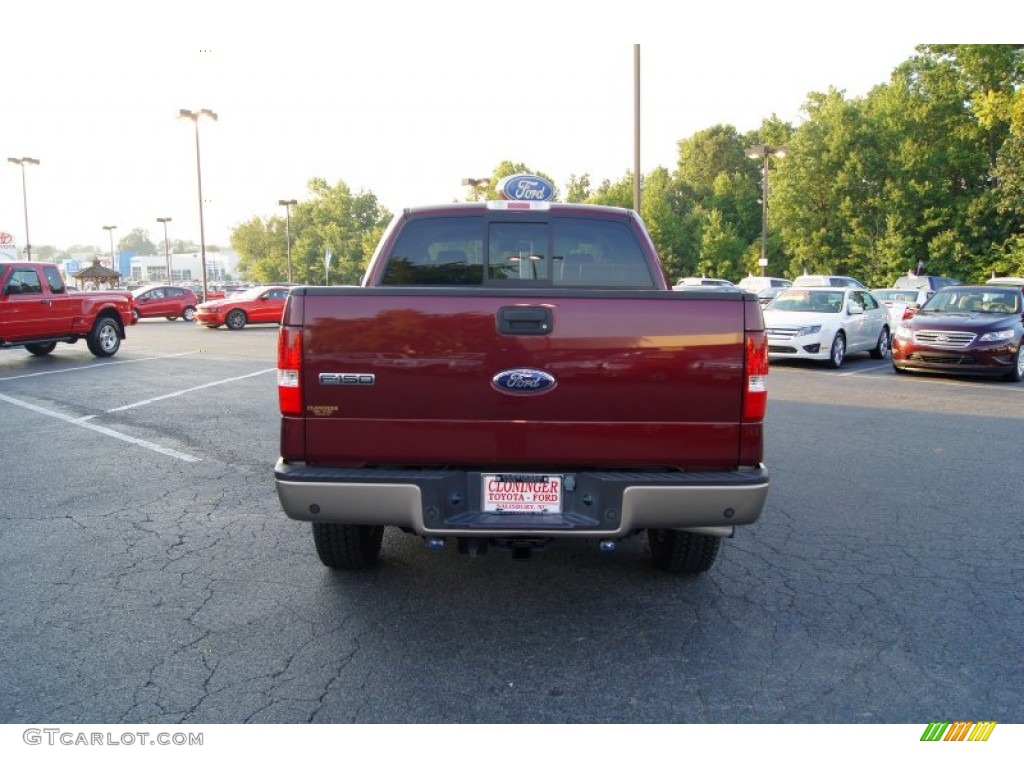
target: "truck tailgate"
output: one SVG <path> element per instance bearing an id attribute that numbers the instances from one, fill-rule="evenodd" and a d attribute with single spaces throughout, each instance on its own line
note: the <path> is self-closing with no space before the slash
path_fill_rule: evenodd
<path id="1" fill-rule="evenodd" d="M 627 467 L 667 466 L 693 468 L 737 465 L 740 452 L 744 364 L 745 303 L 741 294 L 658 291 L 493 291 L 409 288 L 304 289 L 293 293 L 285 323 L 302 324 L 303 422 L 301 432 L 306 462 L 352 465 L 457 465 L 554 468 L 569 462 L 576 466 Z M 541 371 L 553 378 L 555 384 L 541 393 L 524 394 L 499 389 L 494 377 L 517 368 Z M 536 309 L 549 328 L 514 322 L 520 308 Z M 513 323 L 500 327 L 511 308 Z"/>

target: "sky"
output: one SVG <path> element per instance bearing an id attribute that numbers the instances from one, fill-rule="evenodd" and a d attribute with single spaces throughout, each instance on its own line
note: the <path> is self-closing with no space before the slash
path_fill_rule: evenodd
<path id="1" fill-rule="evenodd" d="M 231 229 L 254 217 L 284 215 L 279 199 L 308 199 L 307 181 L 313 176 L 375 194 L 389 210 L 464 198 L 463 177 L 486 177 L 505 159 L 548 173 L 563 190 L 571 175 L 589 174 L 592 183 L 620 178 L 634 166 L 634 44 L 640 44 L 641 172 L 675 165 L 680 140 L 720 123 L 748 132 L 772 115 L 798 125 L 808 93 L 835 87 L 852 99 L 885 82 L 920 42 L 974 41 L 964 4 L 935 0 L 923 16 L 907 5 L 867 0 L 834 10 L 824 4 L 788 0 L 768 6 L 741 0 L 699 11 L 671 1 L 529 0 L 511 4 L 442 0 L 429 3 L 224 2 L 152 4 L 106 0 L 85 4 L 38 0 L 5 10 L 0 149 L 8 157 L 36 157 L 40 164 L 22 169 L 10 162 L 0 166 L 0 232 L 10 232 L 24 246 L 26 197 L 32 246 L 110 245 L 104 225 L 115 225 L 114 240 L 142 227 L 159 246 L 164 234 L 157 217 L 170 217 L 169 238 L 200 241 L 195 124 L 177 117 L 180 109 L 212 109 L 219 119 L 199 122 L 206 243 L 229 247 Z M 984 0 L 969 7 L 987 15 Z"/>

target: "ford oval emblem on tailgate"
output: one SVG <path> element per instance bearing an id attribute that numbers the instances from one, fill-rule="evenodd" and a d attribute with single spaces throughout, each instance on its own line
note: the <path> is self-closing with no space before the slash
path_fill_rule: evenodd
<path id="1" fill-rule="evenodd" d="M 512 369 L 496 374 L 492 380 L 492 386 L 502 393 L 516 395 L 531 395 L 540 394 L 551 390 L 557 385 L 554 377 L 543 371 L 531 369 Z"/>

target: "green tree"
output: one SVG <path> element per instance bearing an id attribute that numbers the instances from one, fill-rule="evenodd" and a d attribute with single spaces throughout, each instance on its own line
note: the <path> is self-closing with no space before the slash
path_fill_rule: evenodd
<path id="1" fill-rule="evenodd" d="M 333 283 L 351 284 L 358 283 L 391 214 L 378 203 L 376 196 L 369 192 L 353 193 L 342 180 L 332 187 L 324 179 L 315 177 L 306 184 L 311 196 L 291 208 L 291 242 L 292 281 L 301 284 L 323 284 L 325 280 L 324 256 L 328 248 L 333 255 L 328 278 Z M 249 279 L 270 283 L 287 281 L 288 272 L 286 220 L 281 215 L 265 218 L 256 217 L 234 229 L 231 238 L 232 247 L 240 254 L 239 271 Z"/>
<path id="2" fill-rule="evenodd" d="M 700 254 L 697 263 L 696 273 L 702 276 L 730 279 L 734 280 L 738 279 L 739 267 L 746 244 L 736 233 L 732 225 L 725 221 L 721 212 L 716 209 L 712 209 L 706 212 L 701 239 Z"/>
<path id="3" fill-rule="evenodd" d="M 140 255 L 153 255 L 157 254 L 157 248 L 150 238 L 147 230 L 140 228 L 135 228 L 118 241 L 118 252 L 133 252 Z"/>

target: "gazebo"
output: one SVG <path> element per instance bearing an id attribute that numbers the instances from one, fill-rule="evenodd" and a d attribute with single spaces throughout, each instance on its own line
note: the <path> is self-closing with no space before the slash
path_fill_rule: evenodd
<path id="1" fill-rule="evenodd" d="M 98 260 L 94 260 L 93 265 L 71 276 L 75 279 L 78 289 L 83 289 L 83 284 L 89 286 L 89 288 L 104 288 L 117 289 L 122 277 L 118 271 L 110 269 L 100 265 Z"/>

